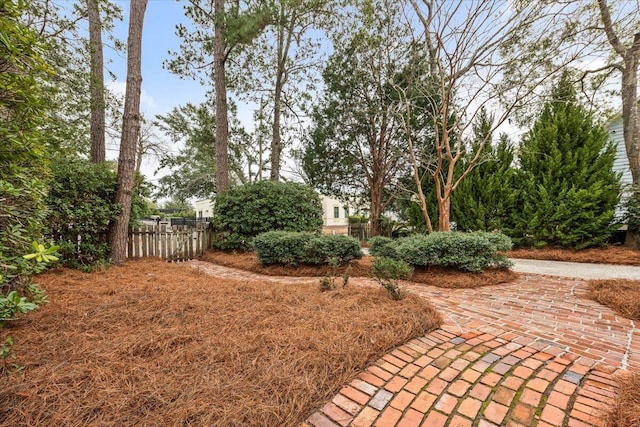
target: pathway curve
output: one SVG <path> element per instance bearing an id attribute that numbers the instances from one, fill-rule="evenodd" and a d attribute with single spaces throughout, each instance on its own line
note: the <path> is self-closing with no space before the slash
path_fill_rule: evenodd
<path id="1" fill-rule="evenodd" d="M 640 331 L 633 322 L 586 298 L 587 284 L 581 280 L 529 274 L 524 274 L 515 283 L 473 289 L 455 290 L 405 283 L 405 288 L 426 298 L 443 314 L 444 322 L 440 329 L 398 347 L 374 363 L 342 389 L 335 397 L 307 419 L 305 426 L 322 427 L 350 426 L 359 427 L 375 426 L 482 427 L 498 426 L 581 427 L 601 425 L 600 414 L 615 391 L 614 371 L 640 367 Z M 317 278 L 270 277 L 195 261 L 194 265 L 213 275 L 238 279 L 247 278 L 283 282 L 317 281 Z M 373 281 L 354 277 L 351 283 L 373 287 Z"/>

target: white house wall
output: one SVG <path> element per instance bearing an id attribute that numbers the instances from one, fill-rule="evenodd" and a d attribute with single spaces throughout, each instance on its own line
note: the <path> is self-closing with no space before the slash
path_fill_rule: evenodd
<path id="1" fill-rule="evenodd" d="M 630 188 L 632 184 L 632 178 L 625 146 L 623 133 L 622 118 L 620 117 L 611 121 L 607 126 L 610 138 L 614 143 L 616 147 L 616 153 L 613 167 L 614 171 L 621 173 L 621 182 L 622 194 L 621 201 L 616 208 L 616 218 L 622 218 L 623 214 L 623 210 L 622 206 L 629 193 Z"/>

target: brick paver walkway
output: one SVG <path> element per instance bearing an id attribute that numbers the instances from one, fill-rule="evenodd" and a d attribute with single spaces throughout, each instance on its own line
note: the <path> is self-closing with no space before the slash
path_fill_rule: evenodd
<path id="1" fill-rule="evenodd" d="M 516 283 L 463 290 L 452 290 L 407 283 L 405 287 L 429 300 L 443 314 L 444 322 L 440 329 L 404 344 L 375 362 L 342 389 L 335 397 L 307 419 L 305 426 L 322 427 L 350 426 L 359 427 L 374 426 L 483 427 L 498 426 L 581 427 L 601 425 L 600 412 L 614 394 L 616 386 L 612 376 L 617 369 L 640 368 L 640 331 L 633 322 L 586 298 L 587 285 L 584 281 L 524 274 Z M 231 278 L 248 278 L 295 283 L 319 280 L 309 279 L 268 277 L 200 262 L 193 262 L 208 273 Z M 356 277 L 351 283 L 369 286 L 375 285 L 369 280 Z"/>

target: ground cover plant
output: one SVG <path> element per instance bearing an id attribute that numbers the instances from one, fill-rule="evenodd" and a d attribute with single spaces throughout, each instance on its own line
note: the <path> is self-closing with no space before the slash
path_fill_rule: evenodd
<path id="1" fill-rule="evenodd" d="M 627 374 L 621 375 L 617 378 L 619 387 L 616 397 L 608 409 L 605 418 L 608 427 L 636 427 L 640 425 L 640 371 L 633 371 Z"/>
<path id="2" fill-rule="evenodd" d="M 353 278 L 362 277 L 372 277 L 373 256 L 366 256 L 361 259 L 352 261 L 347 265 L 340 266 L 334 271 L 330 265 L 299 265 L 295 267 L 278 265 L 263 265 L 258 262 L 256 254 L 252 252 L 233 253 L 218 251 L 208 251 L 202 260 L 225 266 L 271 276 L 320 277 L 331 275 L 343 275 L 348 268 L 349 276 Z M 481 273 L 474 273 L 433 267 L 435 268 L 415 268 L 411 278 L 412 282 L 436 286 L 444 288 L 473 288 L 513 282 L 520 275 L 510 270 L 498 269 L 487 269 Z"/>
<path id="3" fill-rule="evenodd" d="M 598 302 L 609 307 L 623 316 L 629 319 L 640 320 L 640 281 L 615 279 L 609 280 L 593 280 L 589 282 L 589 297 Z"/>
<path id="4" fill-rule="evenodd" d="M 602 247 L 597 247 L 580 250 L 576 250 L 565 248 L 552 247 L 536 248 L 516 248 L 511 250 L 508 254 L 510 258 L 518 258 L 574 262 L 595 263 L 629 265 L 636 265 L 640 266 L 640 251 L 635 250 L 622 246 L 606 246 Z"/>
<path id="5" fill-rule="evenodd" d="M 438 327 L 441 319 L 428 302 L 410 295 L 400 301 L 393 301 L 382 288 L 351 286 L 321 293 L 316 283 L 279 283 L 213 278 L 193 268 L 145 258 L 93 273 L 59 268 L 37 278 L 49 290 L 50 305 L 0 333 L 14 336 L 16 361 L 25 367 L 22 372 L 0 377 L 0 426 L 114 425 L 295 426 L 337 392 L 357 372 L 395 346 Z"/>

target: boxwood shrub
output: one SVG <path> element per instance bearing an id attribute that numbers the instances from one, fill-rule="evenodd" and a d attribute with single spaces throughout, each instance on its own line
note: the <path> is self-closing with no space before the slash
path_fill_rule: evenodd
<path id="1" fill-rule="evenodd" d="M 398 257 L 395 251 L 395 247 L 394 240 L 387 237 L 377 236 L 371 238 L 368 242 L 370 246 L 369 250 L 371 255 L 378 257 L 394 258 Z"/>
<path id="2" fill-rule="evenodd" d="M 511 264 L 504 252 L 511 248 L 511 240 L 506 236 L 499 233 L 436 232 L 428 235 L 414 235 L 395 240 L 376 238 L 371 244 L 371 253 L 375 256 L 384 256 L 404 261 L 415 267 L 430 267 L 435 266 L 458 269 L 473 272 L 479 272 L 486 268 L 509 268 Z"/>
<path id="3" fill-rule="evenodd" d="M 215 200 L 214 223 L 215 228 L 218 232 L 217 246 L 224 250 L 249 250 L 254 237 L 265 232 L 278 230 L 315 233 L 320 232 L 322 225 L 322 209 L 320 199 L 313 189 L 305 185 L 297 183 L 283 183 L 268 181 L 262 181 L 255 184 L 233 187 L 219 194 Z"/>
<path id="4" fill-rule="evenodd" d="M 270 231 L 259 235 L 253 240 L 253 246 L 257 254 L 259 262 L 266 265 L 277 264 L 292 266 L 303 264 L 315 265 L 326 264 L 333 258 L 343 264 L 355 259 L 359 259 L 363 255 L 357 240 L 349 236 L 331 235 L 326 236 L 303 232 Z"/>

